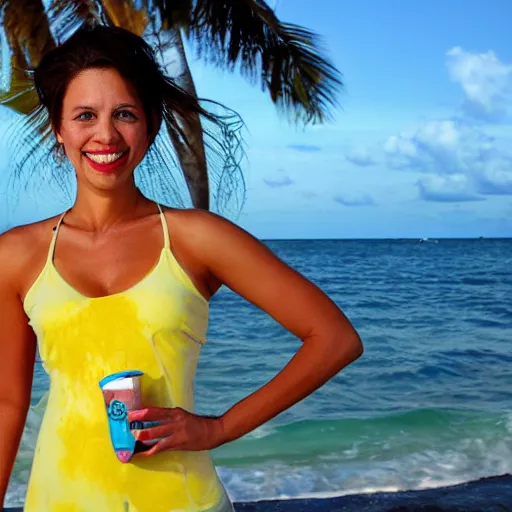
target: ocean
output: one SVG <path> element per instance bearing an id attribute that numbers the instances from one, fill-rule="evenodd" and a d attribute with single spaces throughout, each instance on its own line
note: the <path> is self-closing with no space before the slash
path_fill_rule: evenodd
<path id="1" fill-rule="evenodd" d="M 233 501 L 245 501 L 272 498 L 321 497 L 364 492 L 430 488 L 512 472 L 512 239 L 436 240 L 310 240 L 265 242 L 279 257 L 317 284 L 339 305 L 358 330 L 365 347 L 364 355 L 308 398 L 245 437 L 212 451 L 220 476 Z M 220 414 L 273 377 L 289 360 L 301 344 L 270 317 L 226 288 L 212 299 L 208 341 L 202 350 L 195 381 L 196 411 L 201 414 Z M 32 403 L 6 500 L 6 506 L 22 505 L 49 382 L 39 362 L 35 372 Z"/>

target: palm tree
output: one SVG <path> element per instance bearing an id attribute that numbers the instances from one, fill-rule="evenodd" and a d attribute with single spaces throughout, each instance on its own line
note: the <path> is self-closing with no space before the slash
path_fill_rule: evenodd
<path id="1" fill-rule="evenodd" d="M 184 38 L 188 39 L 200 57 L 212 64 L 232 72 L 239 72 L 253 83 L 258 82 L 282 114 L 295 123 L 320 123 L 330 118 L 330 109 L 337 105 L 337 93 L 343 86 L 340 73 L 322 54 L 316 35 L 307 29 L 280 21 L 271 7 L 264 0 L 51 0 L 0 0 L 0 15 L 11 57 L 10 64 L 2 63 L 2 77 L 8 69 L 10 77 L 7 93 L 3 95 L 3 103 L 21 113 L 28 114 L 37 103 L 35 92 L 27 86 L 27 78 L 24 69 L 36 66 L 45 52 L 66 38 L 82 23 L 101 23 L 120 26 L 140 35 L 151 42 L 167 71 L 182 88 L 197 97 L 184 46 Z M 167 126 L 167 132 L 176 152 L 194 207 L 208 209 L 210 193 L 202 125 L 199 116 L 179 119 L 186 138 L 186 144 L 173 127 Z M 173 57 L 171 70 L 170 50 Z"/>

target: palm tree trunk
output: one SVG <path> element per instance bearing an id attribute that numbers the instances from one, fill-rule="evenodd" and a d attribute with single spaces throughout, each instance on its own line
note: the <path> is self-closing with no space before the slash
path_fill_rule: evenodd
<path id="1" fill-rule="evenodd" d="M 148 23 L 148 16 L 146 11 L 144 8 L 137 10 L 133 4 L 133 2 L 119 2 L 119 0 L 103 0 L 101 3 L 108 16 L 111 23 L 128 30 L 142 37 L 142 35 Z"/>
<path id="2" fill-rule="evenodd" d="M 174 130 L 167 130 L 178 157 L 193 204 L 196 208 L 209 209 L 209 189 L 206 158 L 201 122 L 198 115 L 188 116 L 186 120 L 177 115 L 178 122 L 186 138 L 186 142 L 179 138 Z M 197 98 L 197 94 L 186 56 L 180 26 L 170 26 L 165 24 L 155 31 L 154 36 L 157 40 L 161 56 L 165 63 L 167 73 L 173 78 L 178 85 L 192 95 Z M 155 21 L 144 9 L 136 10 L 132 2 L 120 2 L 113 0 L 103 0 L 102 5 L 114 24 L 130 30 L 138 35 L 142 35 L 149 21 L 155 30 Z"/>
<path id="3" fill-rule="evenodd" d="M 193 115 L 186 118 L 177 117 L 181 128 L 186 138 L 186 143 L 178 137 L 173 130 L 167 130 L 177 154 L 194 207 L 204 209 L 209 209 L 209 188 L 206 156 L 201 121 L 199 115 Z M 182 88 L 190 94 L 197 98 L 197 93 L 187 60 L 182 35 L 181 29 L 175 26 L 165 29 L 165 34 L 168 39 L 168 52 L 172 52 L 172 57 L 167 64 L 167 72 L 176 82 Z"/>

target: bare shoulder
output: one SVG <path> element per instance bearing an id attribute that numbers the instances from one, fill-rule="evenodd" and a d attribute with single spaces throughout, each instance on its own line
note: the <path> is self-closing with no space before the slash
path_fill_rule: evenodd
<path id="1" fill-rule="evenodd" d="M 0 254 L 2 258 L 21 258 L 27 254 L 33 246 L 43 242 L 52 231 L 59 217 L 58 215 L 44 220 L 28 224 L 15 227 L 1 234 L 0 235 Z"/>
<path id="2" fill-rule="evenodd" d="M 196 209 L 176 209 L 168 208 L 165 212 L 171 243 L 171 248 L 178 262 L 207 300 L 211 298 L 219 289 L 223 285 L 234 287 L 229 277 L 234 269 L 228 262 L 234 259 L 240 261 L 244 259 L 248 253 L 259 253 L 264 247 L 259 241 L 234 223 L 209 211 Z M 226 264 L 230 268 L 226 273 L 224 269 Z M 250 247 L 255 244 L 259 250 Z"/>
<path id="3" fill-rule="evenodd" d="M 205 265 L 213 274 L 217 275 L 216 268 L 218 263 L 222 264 L 235 260 L 249 257 L 253 262 L 255 257 L 261 264 L 265 260 L 270 263 L 276 263 L 279 259 L 268 247 L 255 236 L 233 222 L 219 215 L 205 210 L 193 209 L 185 209 L 181 210 L 171 210 L 166 213 L 171 239 L 191 258 Z"/>
<path id="4" fill-rule="evenodd" d="M 221 216 L 209 211 L 197 209 L 174 209 L 170 208 L 165 211 L 170 231 L 173 235 L 178 237 L 180 241 L 186 244 L 192 248 L 196 244 L 210 243 L 212 239 L 218 240 L 220 238 L 238 236 L 249 240 L 258 241 L 255 237 L 233 222 Z"/>
<path id="5" fill-rule="evenodd" d="M 169 224 L 169 231 L 171 236 L 189 257 L 198 261 L 223 283 L 229 286 L 233 284 L 231 278 L 238 273 L 249 273 L 253 276 L 258 275 L 258 270 L 274 271 L 280 273 L 287 273 L 292 270 L 286 265 L 262 242 L 255 236 L 233 222 L 209 211 L 194 209 L 186 210 L 172 210 L 167 213 Z"/>
<path id="6" fill-rule="evenodd" d="M 270 315 L 292 333 L 302 339 L 314 333 L 328 330 L 331 336 L 332 332 L 349 331 L 355 336 L 353 329 L 345 316 L 332 300 L 310 280 L 286 263 L 264 243 L 241 227 L 230 221 L 207 211 L 191 210 L 169 212 L 169 229 L 172 238 L 173 229 L 180 244 L 184 246 L 188 254 L 194 255 L 217 282 L 226 286 Z"/>
<path id="7" fill-rule="evenodd" d="M 57 223 L 58 216 L 36 222 L 16 227 L 5 232 L 0 235 L 0 280 L 4 283 L 8 283 L 19 290 L 23 287 L 27 270 L 39 259 L 44 258 L 43 254 L 47 248 L 53 232 L 53 226 Z"/>

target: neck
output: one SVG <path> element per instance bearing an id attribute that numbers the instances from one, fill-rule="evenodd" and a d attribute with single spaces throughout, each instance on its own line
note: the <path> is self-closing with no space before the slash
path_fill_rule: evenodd
<path id="1" fill-rule="evenodd" d="M 138 207 L 143 203 L 148 201 L 141 193 L 133 183 L 132 186 L 112 191 L 105 192 L 78 187 L 76 201 L 66 217 L 69 222 L 87 231 L 102 232 L 107 231 L 114 226 L 121 223 L 126 220 L 133 219 L 137 216 Z"/>

